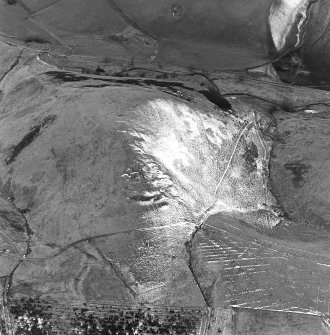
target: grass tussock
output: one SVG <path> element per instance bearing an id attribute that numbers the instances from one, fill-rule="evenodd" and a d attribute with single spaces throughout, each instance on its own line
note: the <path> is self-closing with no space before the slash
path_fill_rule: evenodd
<path id="1" fill-rule="evenodd" d="M 292 113 L 296 112 L 296 108 L 295 105 L 292 100 L 286 97 L 285 97 L 279 107 L 286 112 Z"/>

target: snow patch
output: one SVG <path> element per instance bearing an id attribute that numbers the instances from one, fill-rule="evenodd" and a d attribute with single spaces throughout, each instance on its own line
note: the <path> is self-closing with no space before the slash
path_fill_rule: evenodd
<path id="1" fill-rule="evenodd" d="M 303 112 L 310 114 L 316 114 L 321 113 L 319 111 L 315 110 L 306 110 Z"/>
<path id="2" fill-rule="evenodd" d="M 204 222 L 209 215 L 225 211 L 230 212 L 250 213 L 252 222 L 262 222 L 273 228 L 279 220 L 271 220 L 269 211 L 273 202 L 268 190 L 266 195 L 263 181 L 264 175 L 259 171 L 248 172 L 245 166 L 245 161 L 242 156 L 246 149 L 246 140 L 259 144 L 256 131 L 252 131 L 255 124 L 238 120 L 192 108 L 186 104 L 166 99 L 155 99 L 136 109 L 131 110 L 127 120 L 120 121 L 127 124 L 128 133 L 131 137 L 130 146 L 137 155 L 139 161 L 150 190 L 157 192 L 162 195 L 162 199 L 176 211 L 176 220 L 184 221 L 190 214 L 189 221 L 193 222 L 194 218 L 199 222 Z M 152 221 L 156 220 L 161 209 L 155 209 L 155 216 Z M 122 178 L 129 178 L 130 173 L 126 170 Z M 173 215 L 169 215 L 167 221 L 174 221 Z M 148 199 L 144 199 L 144 204 L 148 205 Z M 261 211 L 260 206 L 265 203 L 266 205 Z M 139 194 L 146 196 L 140 189 Z M 264 164 L 258 162 L 259 168 Z M 266 156 L 259 159 L 265 160 Z"/>
<path id="3" fill-rule="evenodd" d="M 330 267 L 330 264 L 318 263 L 316 264 L 322 266 Z"/>
<path id="4" fill-rule="evenodd" d="M 291 37 L 292 31 L 296 24 L 297 30 L 295 41 L 293 47 L 296 47 L 300 45 L 302 41 L 302 27 L 307 18 L 307 10 L 310 0 L 274 0 L 270 12 L 269 23 L 272 37 L 277 51 L 282 51 L 285 47 L 289 38 Z"/>

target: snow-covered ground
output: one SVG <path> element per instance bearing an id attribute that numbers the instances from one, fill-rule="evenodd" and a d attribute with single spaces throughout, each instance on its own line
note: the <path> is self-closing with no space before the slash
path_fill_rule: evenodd
<path id="1" fill-rule="evenodd" d="M 302 27 L 305 22 L 307 18 L 307 9 L 309 4 L 312 0 L 275 0 L 272 5 L 270 12 L 269 22 L 272 38 L 277 51 L 281 51 L 287 47 L 287 41 L 292 39 L 292 34 L 296 34 L 293 40 L 293 45 L 290 45 L 290 47 L 295 47 L 299 46 L 302 41 L 302 36 L 303 34 Z"/>

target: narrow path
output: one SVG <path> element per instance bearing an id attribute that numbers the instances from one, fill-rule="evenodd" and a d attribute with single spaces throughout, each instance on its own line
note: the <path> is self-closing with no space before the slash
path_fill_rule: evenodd
<path id="1" fill-rule="evenodd" d="M 135 299 L 137 295 L 136 293 L 126 281 L 120 273 L 115 265 L 112 261 L 112 260 L 107 257 L 97 245 L 93 242 L 92 244 L 102 259 L 105 263 L 107 265 L 113 270 L 116 276 L 128 291 Z"/>
<path id="2" fill-rule="evenodd" d="M 268 205 L 268 187 L 269 167 L 269 155 L 266 148 L 265 142 L 260 135 L 260 130 L 258 126 L 258 124 L 257 117 L 255 112 L 253 112 L 254 116 L 254 124 L 257 137 L 263 150 L 263 159 L 262 174 L 264 193 L 264 203 Z M 270 228 L 270 217 L 269 213 L 266 214 L 267 222 L 267 223 Z"/>
<path id="3" fill-rule="evenodd" d="M 224 179 L 230 167 L 240 141 L 245 132 L 250 129 L 253 124 L 252 122 L 245 122 L 240 132 L 231 154 L 224 172 L 223 173 L 220 178 L 220 180 L 216 187 L 214 194 L 214 200 L 212 204 L 206 209 L 203 212 L 199 217 L 196 223 L 194 232 L 191 235 L 190 239 L 186 242 L 185 247 L 186 245 L 186 251 L 188 255 L 188 265 L 191 273 L 198 288 L 202 295 L 207 307 L 211 307 L 211 303 L 205 294 L 196 274 L 193 266 L 192 249 L 193 241 L 198 231 L 202 230 L 204 224 L 207 219 L 211 213 L 212 210 L 216 205 L 218 203 L 217 194 Z"/>
<path id="4" fill-rule="evenodd" d="M 65 246 L 60 248 L 60 250 L 56 253 L 52 255 L 44 257 L 29 257 L 26 259 L 27 261 L 31 260 L 43 260 L 50 259 L 56 257 L 72 248 L 73 248 L 80 244 L 85 242 L 89 243 L 97 239 L 113 236 L 121 234 L 126 234 L 137 231 L 150 231 L 158 229 L 162 229 L 167 228 L 179 226 L 188 226 L 188 224 L 184 223 L 179 223 L 177 224 L 165 225 L 153 227 L 141 228 L 132 229 L 115 232 L 96 235 L 85 237 L 80 239 Z"/>
<path id="5" fill-rule="evenodd" d="M 37 21 L 33 18 L 30 16 L 28 16 L 28 20 L 32 22 L 37 27 L 45 32 L 55 40 L 61 45 L 66 48 L 70 53 L 72 49 L 72 48 L 65 43 L 65 42 L 46 27 L 44 24 Z"/>
<path id="6" fill-rule="evenodd" d="M 62 39 L 57 36 L 44 25 L 44 24 L 37 21 L 32 17 L 32 13 L 30 9 L 21 1 L 18 1 L 17 3 L 24 12 L 27 20 L 28 20 L 31 22 L 40 29 L 45 32 L 55 40 L 61 45 L 66 48 L 70 53 L 72 49 L 72 48 L 67 45 Z"/>
<path id="7" fill-rule="evenodd" d="M 105 0 L 114 11 L 129 25 L 131 26 L 145 35 L 155 40 L 159 41 L 160 39 L 157 37 L 153 35 L 148 32 L 143 28 L 136 22 L 129 17 L 113 0 Z"/>
<path id="8" fill-rule="evenodd" d="M 217 198 L 217 195 L 224 179 L 230 167 L 235 154 L 239 143 L 241 141 L 242 137 L 246 131 L 250 129 L 253 125 L 253 123 L 251 122 L 245 122 L 240 132 L 229 159 L 226 167 L 218 183 L 214 192 L 214 200 L 212 204 L 207 208 L 202 213 L 199 218 L 200 223 L 200 227 L 201 227 L 209 216 L 211 212 L 215 207 L 219 201 Z"/>
<path id="9" fill-rule="evenodd" d="M 38 14 L 39 14 L 44 11 L 48 9 L 58 3 L 62 1 L 63 0 L 58 0 L 56 1 L 52 2 L 54 3 L 49 4 L 46 6 L 41 8 L 34 12 L 31 12 L 31 15 L 32 17 Z"/>

